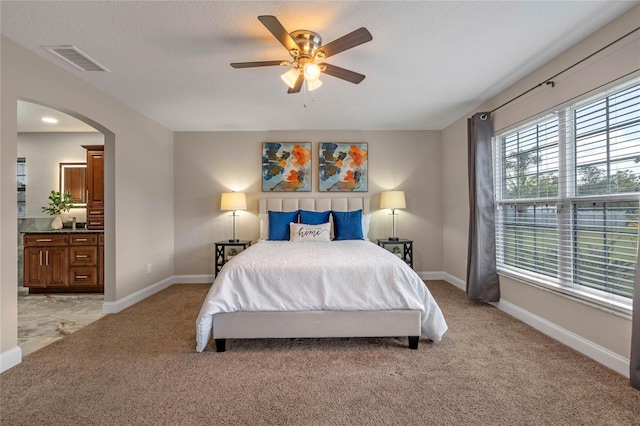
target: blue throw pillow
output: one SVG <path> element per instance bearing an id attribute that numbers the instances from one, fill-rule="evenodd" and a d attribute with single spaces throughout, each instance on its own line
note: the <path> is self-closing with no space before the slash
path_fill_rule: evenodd
<path id="1" fill-rule="evenodd" d="M 268 240 L 275 241 L 289 240 L 290 234 L 290 228 L 289 224 L 292 222 L 297 223 L 298 219 L 298 210 L 291 212 L 284 212 L 268 211 L 269 219 L 268 236 Z"/>
<path id="2" fill-rule="evenodd" d="M 333 211 L 331 212 L 333 219 L 335 240 L 362 240 L 364 239 L 362 231 L 362 210 L 355 211 L 345 212 Z"/>
<path id="3" fill-rule="evenodd" d="M 300 223 L 308 225 L 318 225 L 328 223 L 331 211 L 320 212 L 308 211 L 304 210 L 300 210 Z"/>

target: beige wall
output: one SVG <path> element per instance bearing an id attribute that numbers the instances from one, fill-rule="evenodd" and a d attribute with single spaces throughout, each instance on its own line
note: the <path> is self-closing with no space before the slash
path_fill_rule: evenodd
<path id="1" fill-rule="evenodd" d="M 82 115 L 89 124 L 105 133 L 106 247 L 105 259 L 106 267 L 105 301 L 115 301 L 173 275 L 173 133 L 139 113 L 85 83 L 70 73 L 35 55 L 2 35 L 1 42 L 1 137 L 0 160 L 1 164 L 0 235 L 1 270 L 0 275 L 0 352 L 13 351 L 17 346 L 17 277 L 15 184 L 17 148 L 16 113 L 18 99 L 27 100 L 53 107 L 75 116 Z M 147 263 L 154 264 L 153 273 L 147 274 Z"/>
<path id="2" fill-rule="evenodd" d="M 220 194 L 231 190 L 247 192 L 248 212 L 242 212 L 237 226 L 239 238 L 257 240 L 259 232 L 257 212 L 257 200 L 262 197 L 309 196 L 330 196 L 336 194 L 318 193 L 317 163 L 319 142 L 367 142 L 369 151 L 368 193 L 347 194 L 353 196 L 367 196 L 371 199 L 372 223 L 369 235 L 371 239 L 388 237 L 391 232 L 389 211 L 379 211 L 379 192 L 395 188 L 406 191 L 407 209 L 400 211 L 396 223 L 398 236 L 414 239 L 415 269 L 419 271 L 442 271 L 442 232 L 440 139 L 438 131 L 271 131 L 267 132 L 179 132 L 175 134 L 175 268 L 176 274 L 213 274 L 213 242 L 230 238 L 231 231 L 229 212 L 219 211 Z M 261 192 L 261 150 L 263 141 L 298 142 L 312 142 L 313 157 L 312 192 L 292 194 Z"/>
<path id="3" fill-rule="evenodd" d="M 556 84 L 555 88 L 545 85 L 506 107 L 497 111 L 493 116 L 495 130 L 506 127 L 572 99 L 640 69 L 640 33 L 628 38 L 554 80 Z M 545 291 L 533 290 L 529 285 L 513 279 L 501 277 L 502 289 L 502 300 L 511 303 L 622 356 L 628 358 L 630 349 L 630 320 Z M 464 281 L 467 249 L 468 207 L 466 130 L 466 116 L 442 131 L 443 157 L 443 247 L 444 271 Z M 640 19 L 640 5 L 558 57 L 477 109 L 476 111 L 490 111 L 515 96 L 531 88 L 636 28 Z"/>

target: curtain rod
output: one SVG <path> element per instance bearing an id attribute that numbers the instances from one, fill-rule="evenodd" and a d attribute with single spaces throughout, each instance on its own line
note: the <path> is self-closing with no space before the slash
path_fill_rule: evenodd
<path id="1" fill-rule="evenodd" d="M 640 29 L 640 27 L 638 27 L 627 33 L 579 61 L 564 69 L 551 77 L 548 78 L 539 84 L 526 91 L 511 99 L 490 111 L 490 115 L 491 114 L 523 96 L 540 87 L 544 85 L 550 85 L 555 88 L 555 82 L 552 80 L 560 75 L 573 68 L 620 41 L 629 36 Z"/>

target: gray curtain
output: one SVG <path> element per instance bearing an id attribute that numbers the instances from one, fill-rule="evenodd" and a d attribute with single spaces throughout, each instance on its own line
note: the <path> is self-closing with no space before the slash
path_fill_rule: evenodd
<path id="1" fill-rule="evenodd" d="M 638 255 L 635 272 L 634 289 L 632 323 L 631 352 L 630 361 L 630 382 L 633 387 L 640 390 L 640 242 L 639 240 Z"/>
<path id="2" fill-rule="evenodd" d="M 468 161 L 470 218 L 469 223 L 469 235 L 467 265 L 466 290 L 469 299 L 487 302 L 495 302 L 500 300 L 500 292 L 496 264 L 494 201 L 491 139 L 493 134 L 492 124 L 489 113 L 478 113 L 468 119 Z"/>

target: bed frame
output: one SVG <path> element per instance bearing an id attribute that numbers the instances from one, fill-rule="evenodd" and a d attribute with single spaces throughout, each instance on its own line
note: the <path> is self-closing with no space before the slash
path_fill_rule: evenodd
<path id="1" fill-rule="evenodd" d="M 214 314 L 213 319 L 213 334 L 217 352 L 224 352 L 226 348 L 226 339 L 278 338 L 324 338 L 347 337 L 387 337 L 408 336 L 410 349 L 417 349 L 421 332 L 420 311 L 414 310 L 385 310 L 383 311 L 315 311 L 293 312 L 239 312 Z M 363 215 L 370 212 L 368 198 L 341 197 L 331 198 L 271 198 L 259 200 L 259 213 L 265 214 L 269 211 L 292 211 L 300 209 L 315 211 L 325 211 L 329 210 L 344 211 L 363 210 Z"/>

